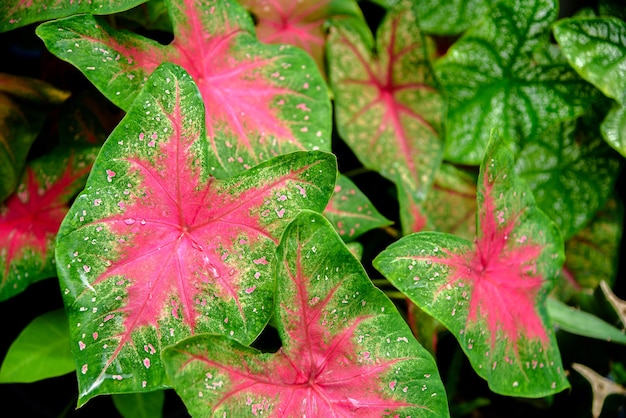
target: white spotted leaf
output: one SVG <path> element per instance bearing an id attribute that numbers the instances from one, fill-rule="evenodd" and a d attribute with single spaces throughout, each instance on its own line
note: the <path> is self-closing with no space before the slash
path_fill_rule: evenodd
<path id="1" fill-rule="evenodd" d="M 283 345 L 276 353 L 263 353 L 228 338 L 209 335 L 195 336 L 165 350 L 163 356 L 171 381 L 192 415 L 198 417 L 234 416 L 238 417 L 269 416 L 309 417 L 382 416 L 449 417 L 446 395 L 433 358 L 416 340 L 393 304 L 381 291 L 372 285 L 360 263 L 354 258 L 328 221 L 319 214 L 304 210 L 288 227 L 277 250 L 274 271 L 276 282 L 275 323 Z"/>
<path id="2" fill-rule="evenodd" d="M 161 349 L 193 334 L 204 332 L 229 335 L 247 345 L 254 340 L 266 324 L 272 312 L 274 285 L 271 275 L 273 254 L 286 225 L 302 209 L 321 211 L 327 206 L 337 174 L 335 156 L 321 151 L 295 152 L 269 160 L 238 175 L 225 179 L 213 178 L 208 162 L 211 149 L 205 140 L 204 107 L 195 82 L 181 67 L 167 62 L 157 69 L 124 118 L 102 146 L 84 190 L 76 199 L 62 225 L 57 238 L 56 257 L 60 283 L 69 317 L 73 353 L 76 359 L 81 404 L 97 394 L 148 391 L 168 386 L 160 358 Z"/>
<path id="3" fill-rule="evenodd" d="M 478 181 L 477 202 L 477 236 L 474 243 L 450 234 L 435 232 L 421 232 L 401 238 L 376 257 L 373 263 L 395 286 L 421 308 L 445 326 L 455 336 L 477 374 L 486 379 L 492 391 L 509 396 L 539 397 L 560 392 L 569 386 L 546 308 L 546 295 L 554 286 L 564 259 L 563 242 L 555 225 L 535 204 L 530 188 L 515 175 L 509 145 L 494 134 L 482 163 Z"/>

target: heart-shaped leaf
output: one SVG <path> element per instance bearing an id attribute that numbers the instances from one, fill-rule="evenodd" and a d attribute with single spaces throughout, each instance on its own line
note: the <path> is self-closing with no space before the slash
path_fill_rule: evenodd
<path id="1" fill-rule="evenodd" d="M 563 242 L 553 222 L 535 206 L 530 188 L 517 178 L 513 170 L 513 159 L 507 144 L 496 136 L 492 139 L 481 167 L 478 185 L 478 236 L 474 243 L 449 234 L 430 232 L 416 233 L 398 240 L 379 255 L 373 263 L 394 285 L 425 311 L 435 317 L 454 334 L 478 374 L 487 380 L 492 391 L 506 395 L 536 397 L 558 392 L 568 387 L 559 352 L 546 312 L 545 297 L 553 285 L 563 262 Z"/>
<path id="2" fill-rule="evenodd" d="M 214 151 L 210 154 L 212 173 L 219 178 L 238 173 L 276 155 L 299 150 L 330 150 L 330 103 L 325 83 L 311 57 L 294 47 L 261 44 L 254 36 L 254 25 L 248 13 L 234 1 L 172 0 L 167 2 L 174 29 L 174 40 L 166 46 L 130 32 L 115 31 L 102 20 L 89 15 L 81 15 L 42 24 L 36 30 L 52 53 L 76 66 L 112 102 L 127 110 L 153 70 L 164 61 L 183 66 L 196 82 L 205 103 L 207 127 L 206 135 Z"/>
<path id="3" fill-rule="evenodd" d="M 442 100 L 435 88 L 422 37 L 420 33 L 410 4 L 402 3 L 403 7 L 395 8 L 386 15 L 378 30 L 376 47 L 348 25 L 335 23 L 329 41 L 329 64 L 331 84 L 335 97 L 336 120 L 338 132 L 365 166 L 377 171 L 397 185 L 402 226 L 404 232 L 412 232 L 422 227 L 420 204 L 424 201 L 442 157 L 442 144 L 439 138 L 440 121 L 443 111 Z"/>
<path id="4" fill-rule="evenodd" d="M 0 267 L 2 275 L 0 286 L 0 301 L 5 300 L 21 292 L 34 282 L 56 276 L 56 268 L 54 261 L 54 241 L 62 221 L 69 208 L 69 201 L 83 188 L 97 150 L 85 148 L 80 150 L 58 149 L 31 162 L 27 167 L 22 180 L 16 191 L 0 205 Z"/>
<path id="5" fill-rule="evenodd" d="M 352 241 L 362 234 L 370 230 L 380 227 L 390 225 L 392 222 L 384 217 L 380 213 L 372 204 L 369 200 L 348 177 L 341 175 L 338 179 L 333 196 L 328 205 L 324 211 L 324 215 L 335 227 L 337 231 L 344 240 L 346 242 Z"/>
<path id="6" fill-rule="evenodd" d="M 362 266 L 350 253 L 332 227 L 321 215 L 307 211 L 301 213 L 288 227 L 278 248 L 275 270 L 277 284 L 275 320 L 283 345 L 278 352 L 263 354 L 227 338 L 205 335 L 194 337 L 165 350 L 163 356 L 174 386 L 194 417 L 226 416 L 240 417 L 262 415 L 299 417 L 382 416 L 442 417 L 449 416 L 445 393 L 432 357 L 414 338 L 392 302 L 371 284 Z"/>
<path id="7" fill-rule="evenodd" d="M 488 142 L 490 129 L 499 128 L 505 137 L 510 138 L 514 147 L 522 140 L 536 137 L 547 127 L 557 122 L 574 118 L 584 111 L 589 88 L 567 64 L 539 64 L 533 58 L 533 52 L 549 45 L 549 27 L 556 18 L 558 9 L 555 0 L 534 0 L 519 2 L 499 1 L 492 6 L 490 15 L 479 25 L 468 30 L 462 38 L 453 45 L 435 67 L 439 79 L 449 100 L 446 124 L 446 141 L 445 158 L 456 163 L 476 165 L 480 163 Z"/>
<path id="8" fill-rule="evenodd" d="M 79 13 L 104 14 L 110 14 L 129 9 L 147 0 L 104 0 L 74 1 L 60 2 L 57 0 L 7 0 L 0 3 L 0 33 L 25 26 L 31 23 L 58 18 L 64 17 Z"/>
<path id="9" fill-rule="evenodd" d="M 194 333 L 207 332 L 229 335 L 247 345 L 260 333 L 271 315 L 274 285 L 271 275 L 271 260 L 283 230 L 300 209 L 323 210 L 328 203 L 337 174 L 334 155 L 322 152 L 297 152 L 275 158 L 234 177 L 222 180 L 212 177 L 208 155 L 211 150 L 205 138 L 203 102 L 195 83 L 181 67 L 168 63 L 156 70 L 133 106 L 102 147 L 84 191 L 75 201 L 59 232 L 56 251 L 59 276 L 69 316 L 74 354 L 77 362 L 81 404 L 96 394 L 153 390 L 165 386 L 166 382 L 159 355 L 162 348 Z"/>
<path id="10" fill-rule="evenodd" d="M 626 22 L 614 17 L 602 17 L 578 19 L 576 18 L 560 20 L 554 27 L 554 35 L 571 65 L 582 77 L 590 82 L 599 89 L 608 97 L 615 99 L 617 103 L 604 121 L 602 131 L 607 142 L 624 156 L 626 156 L 626 90 Z"/>

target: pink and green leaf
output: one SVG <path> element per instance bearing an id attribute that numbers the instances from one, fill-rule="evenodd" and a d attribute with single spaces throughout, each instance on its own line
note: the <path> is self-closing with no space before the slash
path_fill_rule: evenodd
<path id="1" fill-rule="evenodd" d="M 443 417 L 449 415 L 445 392 L 432 357 L 414 338 L 392 302 L 370 282 L 362 266 L 351 254 L 328 221 L 319 214 L 304 210 L 288 227 L 278 248 L 274 270 L 276 281 L 275 321 L 283 346 L 275 353 L 262 353 L 228 338 L 209 335 L 195 336 L 165 350 L 163 357 L 171 381 L 192 415 L 200 417 L 230 415 L 239 417 L 263 415 L 272 416 L 309 416 L 314 417 L 383 416 Z"/>
<path id="2" fill-rule="evenodd" d="M 0 177 L 2 181 L 0 185 L 0 202 L 8 197 L 14 190 L 20 180 L 29 151 L 40 130 L 44 123 L 47 112 L 51 106 L 60 104 L 69 97 L 69 93 L 40 80 L 0 73 Z"/>
<path id="3" fill-rule="evenodd" d="M 244 0 L 240 3 L 248 9 L 255 18 L 256 24 L 256 33 L 260 41 L 270 44 L 290 44 L 302 49 L 308 53 L 315 61 L 324 75 L 325 72 L 325 49 L 327 33 L 327 24 L 329 20 L 346 19 L 365 23 L 360 9 L 355 0 L 307 0 L 303 1 L 281 0 Z"/>
<path id="4" fill-rule="evenodd" d="M 469 165 L 478 165 L 483 157 L 489 138 L 489 130 L 497 128 L 518 147 L 525 139 L 541 137 L 544 129 L 555 123 L 575 118 L 585 110 L 591 89 L 566 63 L 539 63 L 532 54 L 549 47 L 550 26 L 557 17 L 558 9 L 556 0 L 533 0 L 520 2 L 497 2 L 489 10 L 488 16 L 478 25 L 471 27 L 447 52 L 435 66 L 437 76 L 448 99 L 446 126 L 445 159 L 452 162 Z"/>
<path id="5" fill-rule="evenodd" d="M 506 143 L 494 134 L 483 160 L 478 183 L 478 235 L 473 243 L 453 235 L 433 232 L 416 233 L 403 238 L 391 245 L 374 260 L 374 266 L 415 303 L 442 323 L 454 334 L 477 374 L 485 378 L 493 392 L 514 396 L 537 397 L 559 392 L 568 387 L 555 337 L 546 310 L 546 295 L 554 285 L 563 262 L 563 242 L 555 225 L 535 204 L 530 188 L 516 176 L 513 170 L 513 158 Z"/>
<path id="6" fill-rule="evenodd" d="M 341 237 L 347 242 L 352 241 L 362 234 L 373 229 L 390 225 L 392 222 L 380 214 L 367 197 L 348 177 L 341 175 L 338 179 L 333 195 L 328 205 L 324 211 L 324 215 L 333 225 Z"/>
<path id="7" fill-rule="evenodd" d="M 131 8 L 146 1 L 147 0 L 100 0 L 80 1 L 36 0 L 7 0 L 0 3 L 0 32 L 4 32 L 22 27 L 32 23 L 69 16 L 75 14 L 81 13 L 100 14 L 110 14 L 120 12 Z"/>
<path id="8" fill-rule="evenodd" d="M 167 63 L 156 70 L 133 106 L 102 147 L 86 186 L 72 206 L 59 232 L 56 253 L 60 281 L 69 315 L 73 351 L 77 362 L 81 404 L 97 394 L 148 391 L 167 385 L 159 355 L 162 347 L 196 333 L 208 332 L 231 336 L 247 345 L 262 331 L 272 312 L 274 284 L 271 273 L 273 255 L 285 226 L 302 209 L 321 211 L 326 207 L 336 180 L 336 164 L 333 154 L 317 151 L 292 153 L 272 159 L 236 176 L 225 179 L 213 178 L 209 155 L 213 151 L 205 139 L 204 106 L 195 82 L 181 67 Z"/>
<path id="9" fill-rule="evenodd" d="M 387 14 L 377 32 L 376 45 L 348 25 L 334 22 L 329 40 L 329 67 L 331 84 L 335 98 L 336 120 L 338 132 L 365 166 L 377 171 L 396 184 L 398 190 L 402 228 L 407 233 L 420 229 L 423 225 L 423 211 L 420 207 L 427 195 L 442 157 L 442 144 L 439 135 L 443 106 L 441 97 L 435 88 L 432 74 L 425 50 L 424 39 L 420 33 L 410 5 L 400 7 Z"/>
<path id="10" fill-rule="evenodd" d="M 207 127 L 206 136 L 213 150 L 210 158 L 213 175 L 220 178 L 235 174 L 277 155 L 300 150 L 330 150 L 330 103 L 325 83 L 311 57 L 295 47 L 262 44 L 254 37 L 254 25 L 248 13 L 234 1 L 172 0 L 167 3 L 174 30 L 174 40 L 167 46 L 133 33 L 114 30 L 102 20 L 89 15 L 82 15 L 42 24 L 36 31 L 51 52 L 76 66 L 109 99 L 124 110 L 128 109 L 148 77 L 160 63 L 169 62 L 182 66 L 195 80 L 205 103 Z"/>
<path id="11" fill-rule="evenodd" d="M 27 166 L 17 190 L 0 205 L 0 267 L 2 275 L 0 286 L 0 300 L 5 300 L 21 292 L 34 282 L 56 276 L 56 266 L 54 260 L 55 237 L 63 219 L 69 209 L 70 200 L 83 188 L 97 150 L 89 148 L 71 150 L 58 149 L 33 161 Z"/>

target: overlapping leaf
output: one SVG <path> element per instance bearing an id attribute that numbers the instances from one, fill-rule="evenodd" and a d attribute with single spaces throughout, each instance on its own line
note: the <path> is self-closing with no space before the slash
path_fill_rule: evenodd
<path id="1" fill-rule="evenodd" d="M 333 196 L 328 205 L 324 211 L 324 215 L 335 227 L 337 231 L 344 240 L 346 242 L 352 241 L 362 234 L 372 229 L 389 225 L 393 223 L 380 214 L 380 213 L 372 204 L 369 200 L 347 176 L 340 176 L 335 187 Z"/>
<path id="2" fill-rule="evenodd" d="M 388 416 L 443 417 L 448 415 L 445 393 L 432 357 L 417 342 L 393 304 L 371 283 L 359 262 L 353 258 L 331 225 L 321 215 L 306 211 L 298 216 L 286 230 L 278 250 L 274 273 L 277 281 L 275 320 L 284 346 L 276 353 L 264 354 L 223 337 L 203 335 L 191 338 L 165 350 L 164 355 L 168 374 L 192 415 L 199 417 L 222 416 L 275 416 L 306 417 Z"/>
<path id="3" fill-rule="evenodd" d="M 43 124 L 50 105 L 56 105 L 61 103 L 69 97 L 69 93 L 42 81 L 8 74 L 0 74 L 0 177 L 2 181 L 0 185 L 0 202 L 13 192 L 22 174 L 28 153 Z"/>
<path id="4" fill-rule="evenodd" d="M 374 260 L 374 266 L 422 309 L 435 317 L 455 335 L 477 373 L 488 381 L 490 388 L 495 392 L 507 395 L 537 397 L 558 392 L 568 387 L 559 352 L 546 312 L 545 302 L 546 294 L 553 286 L 563 262 L 563 243 L 557 229 L 550 219 L 535 206 L 531 190 L 513 173 L 513 159 L 508 146 L 496 136 L 487 150 L 481 169 L 478 185 L 478 237 L 473 243 L 452 235 L 430 232 L 417 233 L 403 238 L 391 245 Z"/>
<path id="5" fill-rule="evenodd" d="M 0 286 L 0 300 L 5 300 L 21 292 L 34 282 L 56 276 L 56 268 L 54 261 L 54 241 L 61 223 L 69 208 L 70 201 L 83 187 L 96 153 L 95 149 L 86 149 L 67 151 L 58 149 L 30 163 L 27 167 L 17 190 L 0 205 L 0 267 L 2 275 Z"/>
<path id="6" fill-rule="evenodd" d="M 97 394 L 145 391 L 163 387 L 166 382 L 159 355 L 162 348 L 194 333 L 207 332 L 229 335 L 247 345 L 259 334 L 271 314 L 274 285 L 271 275 L 272 257 L 282 231 L 301 208 L 323 211 L 328 202 L 337 176 L 334 155 L 317 151 L 293 153 L 270 160 L 237 176 L 222 180 L 212 178 L 209 155 L 212 151 L 205 139 L 204 106 L 195 83 L 181 67 L 167 63 L 156 70 L 133 106 L 102 147 L 84 191 L 75 201 L 59 232 L 56 251 L 60 281 L 69 315 L 72 345 L 77 363 L 80 392 L 79 405 Z"/>
<path id="7" fill-rule="evenodd" d="M 489 12 L 490 3 L 485 0 L 440 0 L 436 1 L 421 1 L 415 2 L 416 13 L 419 18 L 420 27 L 427 33 L 438 35 L 453 35 L 460 34 L 471 26 L 475 25 L 481 21 Z"/>
<path id="8" fill-rule="evenodd" d="M 163 62 L 171 62 L 184 67 L 196 82 L 205 103 L 207 126 L 206 134 L 214 152 L 210 155 L 213 174 L 219 177 L 235 174 L 276 155 L 299 150 L 330 150 L 330 104 L 325 83 L 313 61 L 306 53 L 294 47 L 261 44 L 254 36 L 254 25 L 248 13 L 233 0 L 172 0 L 167 3 L 174 30 L 174 39 L 168 46 L 132 33 L 114 30 L 102 20 L 87 14 L 45 23 L 37 28 L 37 32 L 51 52 L 74 65 L 115 104 L 127 110 L 153 70 Z"/>
<path id="9" fill-rule="evenodd" d="M 521 2 L 499 1 L 492 7 L 490 15 L 480 25 L 473 27 L 449 49 L 447 53 L 436 65 L 435 69 L 449 100 L 446 124 L 446 141 L 445 158 L 453 162 L 476 165 L 480 163 L 489 138 L 488 133 L 490 129 L 497 128 L 513 141 L 514 146 L 522 140 L 536 137 L 547 127 L 557 122 L 573 118 L 582 113 L 586 104 L 584 100 L 589 93 L 585 84 L 567 64 L 538 64 L 532 57 L 533 52 L 548 46 L 549 27 L 557 16 L 556 0 L 534 0 Z"/>
<path id="10" fill-rule="evenodd" d="M 563 19 L 554 26 L 554 35 L 571 65 L 580 75 L 599 89 L 608 97 L 615 99 L 617 102 L 602 124 L 602 131 L 607 142 L 624 156 L 626 155 L 626 90 L 626 23 L 618 18 L 608 17 L 599 18 L 573 19 Z"/>
<path id="11" fill-rule="evenodd" d="M 405 232 L 419 230 L 424 224 L 421 206 L 433 180 L 434 174 L 441 161 L 442 147 L 438 132 L 443 111 L 441 98 L 435 89 L 429 63 L 425 55 L 425 48 L 410 5 L 403 3 L 404 7 L 395 9 L 387 15 L 378 30 L 376 47 L 368 40 L 346 25 L 335 24 L 329 40 L 329 65 L 331 84 L 336 100 L 336 119 L 338 132 L 365 166 L 377 171 L 397 185 L 399 197 L 402 227 Z"/>
<path id="12" fill-rule="evenodd" d="M 131 8 L 146 1 L 147 0 L 99 0 L 81 1 L 81 0 L 61 2 L 57 0 L 7 0 L 0 3 L 0 33 L 25 26 L 31 23 L 64 17 L 79 13 L 104 14 L 111 14 L 126 10 Z"/>

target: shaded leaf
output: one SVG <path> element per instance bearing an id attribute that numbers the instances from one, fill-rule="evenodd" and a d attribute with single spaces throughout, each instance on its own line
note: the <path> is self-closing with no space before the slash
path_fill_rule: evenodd
<path id="1" fill-rule="evenodd" d="M 545 300 L 547 292 L 552 288 L 563 261 L 563 244 L 557 229 L 547 216 L 536 207 L 529 187 L 515 176 L 510 147 L 495 134 L 482 162 L 478 183 L 478 235 L 474 243 L 449 234 L 430 232 L 412 234 L 393 243 L 374 260 L 373 264 L 401 291 L 425 311 L 433 316 L 451 331 L 468 357 L 475 371 L 486 380 L 494 392 L 507 395 L 537 397 L 559 392 L 568 387 L 559 352 L 546 311 Z"/>
<path id="2" fill-rule="evenodd" d="M 239 416 L 303 416 L 320 417 L 397 415 L 419 417 L 436 417 L 449 416 L 445 393 L 432 357 L 417 343 L 393 304 L 371 284 L 362 266 L 350 253 L 332 227 L 321 215 L 306 211 L 298 216 L 286 230 L 278 250 L 274 273 L 277 281 L 275 313 L 279 333 L 284 345 L 275 353 L 261 353 L 227 338 L 205 335 L 194 337 L 164 351 L 164 360 L 174 385 L 192 414 L 199 417 L 230 415 Z"/>
<path id="3" fill-rule="evenodd" d="M 54 244 L 57 232 L 69 208 L 70 200 L 83 188 L 97 149 L 90 148 L 69 150 L 65 148 L 56 150 L 39 158 L 28 165 L 21 182 L 16 191 L 0 205 L 0 267 L 2 275 L 0 286 L 0 300 L 5 300 L 21 292 L 34 282 L 56 276 L 56 267 L 54 259 Z"/>
<path id="4" fill-rule="evenodd" d="M 567 64 L 541 64 L 533 60 L 534 51 L 548 47 L 550 25 L 556 19 L 558 10 L 555 0 L 534 0 L 521 2 L 500 1 L 493 5 L 490 15 L 479 25 L 468 30 L 463 37 L 453 44 L 444 57 L 437 62 L 435 69 L 448 99 L 445 158 L 453 162 L 472 165 L 480 163 L 488 142 L 490 129 L 498 128 L 504 136 L 511 139 L 513 148 L 527 138 L 535 138 L 547 127 L 557 122 L 574 118 L 585 110 L 589 88 Z"/>
<path id="5" fill-rule="evenodd" d="M 3 361 L 0 371 L 0 383 L 29 383 L 52 377 L 60 376 L 71 372 L 75 370 L 74 360 L 71 354 L 67 318 L 63 309 L 49 312 L 37 317 L 27 325 L 11 345 Z"/>
<path id="6" fill-rule="evenodd" d="M 205 140 L 204 107 L 195 83 L 181 67 L 168 63 L 156 70 L 133 106 L 102 147 L 84 191 L 75 201 L 59 232 L 56 251 L 59 276 L 71 325 L 72 348 L 79 368 L 80 405 L 97 394 L 148 391 L 164 387 L 166 382 L 159 355 L 162 348 L 194 333 L 207 332 L 229 335 L 247 345 L 259 334 L 271 315 L 274 284 L 270 274 L 272 256 L 284 228 L 300 209 L 323 210 L 328 203 L 337 174 L 334 155 L 321 152 L 297 152 L 278 157 L 231 178 L 219 180 L 211 176 L 208 154 L 212 152 Z"/>
<path id="7" fill-rule="evenodd" d="M 40 80 L 0 73 L 0 179 L 0 202 L 8 197 L 14 190 L 21 177 L 28 153 L 43 124 L 50 105 L 60 104 L 69 97 L 69 92 L 57 89 L 51 85 Z"/>
<path id="8" fill-rule="evenodd" d="M 164 391 L 162 389 L 157 391 L 142 393 L 118 394 L 112 395 L 112 399 L 116 408 L 123 418 L 157 418 L 163 416 L 163 408 L 165 397 Z"/>
<path id="9" fill-rule="evenodd" d="M 348 177 L 341 175 L 335 187 L 333 196 L 324 211 L 324 215 L 333 225 L 345 242 L 348 242 L 355 239 L 362 234 L 370 230 L 381 227 L 390 225 L 392 222 L 381 215 L 368 199 Z"/>
<path id="10" fill-rule="evenodd" d="M 442 100 L 435 88 L 429 62 L 425 54 L 425 46 L 410 5 L 403 3 L 403 7 L 388 13 L 378 29 L 375 46 L 349 26 L 334 23 L 329 41 L 329 64 L 331 84 L 335 97 L 335 115 L 338 132 L 366 167 L 377 171 L 397 185 L 400 204 L 400 215 L 403 231 L 410 232 L 421 229 L 424 225 L 421 204 L 425 199 L 442 157 L 442 146 L 438 132 L 443 109 Z"/>
<path id="11" fill-rule="evenodd" d="M 0 3 L 0 32 L 11 30 L 36 22 L 64 17 L 79 13 L 104 14 L 110 14 L 119 12 L 128 9 L 147 0 L 108 0 L 72 1 L 60 2 L 56 0 L 7 0 Z"/>
<path id="12" fill-rule="evenodd" d="M 168 46 L 132 33 L 114 30 L 102 20 L 89 15 L 82 15 L 42 24 L 36 30 L 52 53 L 76 66 L 109 99 L 124 110 L 128 109 L 150 74 L 164 61 L 183 66 L 196 82 L 205 103 L 207 127 L 206 134 L 213 150 L 210 156 L 212 172 L 217 178 L 232 175 L 277 155 L 299 150 L 330 150 L 330 103 L 324 81 L 311 58 L 305 52 L 293 47 L 262 44 L 255 39 L 253 22 L 246 11 L 234 1 L 172 0 L 167 3 L 174 30 L 174 39 Z"/>

